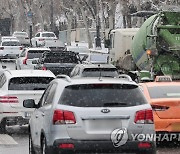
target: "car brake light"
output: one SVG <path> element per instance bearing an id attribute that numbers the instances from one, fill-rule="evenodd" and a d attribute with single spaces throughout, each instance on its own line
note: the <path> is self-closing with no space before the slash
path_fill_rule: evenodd
<path id="1" fill-rule="evenodd" d="M 153 111 L 164 111 L 170 108 L 166 106 L 156 105 L 152 105 L 151 104 Z"/>
<path id="2" fill-rule="evenodd" d="M 54 125 L 67 124 L 75 124 L 76 122 L 76 120 L 73 112 L 64 110 L 55 110 L 54 112 L 53 119 L 53 123 Z"/>
<path id="3" fill-rule="evenodd" d="M 59 147 L 59 148 L 64 149 L 74 149 L 74 144 L 68 143 L 62 143 L 64 144 L 60 144 Z"/>
<path id="4" fill-rule="evenodd" d="M 4 50 L 4 47 L 0 47 L 0 50 Z"/>
<path id="5" fill-rule="evenodd" d="M 43 65 L 42 70 L 46 70 L 48 69 L 44 66 Z"/>
<path id="6" fill-rule="evenodd" d="M 138 144 L 138 148 L 150 148 L 151 146 L 151 144 L 147 142 L 141 142 Z"/>
<path id="7" fill-rule="evenodd" d="M 18 103 L 18 98 L 15 96 L 0 96 L 0 103 Z"/>
<path id="8" fill-rule="evenodd" d="M 23 47 L 18 48 L 21 50 L 23 50 Z"/>
<path id="9" fill-rule="evenodd" d="M 27 57 L 23 60 L 23 64 L 27 65 Z"/>
<path id="10" fill-rule="evenodd" d="M 147 109 L 149 110 L 145 110 L 137 111 L 135 117 L 134 122 L 138 124 L 153 124 L 154 123 L 153 118 L 153 113 L 151 109 Z"/>
<path id="11" fill-rule="evenodd" d="M 39 41 L 44 41 L 46 39 L 39 39 Z"/>

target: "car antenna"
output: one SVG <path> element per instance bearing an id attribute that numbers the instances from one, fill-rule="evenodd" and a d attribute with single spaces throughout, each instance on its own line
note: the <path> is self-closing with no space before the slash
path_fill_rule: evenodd
<path id="1" fill-rule="evenodd" d="M 102 74 L 100 67 L 100 64 L 98 64 L 99 70 L 100 71 L 99 80 L 101 80 Z"/>

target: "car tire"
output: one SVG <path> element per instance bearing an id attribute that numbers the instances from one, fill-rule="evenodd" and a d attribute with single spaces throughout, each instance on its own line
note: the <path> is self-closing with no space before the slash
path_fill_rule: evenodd
<path id="1" fill-rule="evenodd" d="M 6 119 L 5 118 L 1 121 L 0 126 L 0 134 L 5 134 L 6 132 Z"/>
<path id="2" fill-rule="evenodd" d="M 35 154 L 35 152 L 32 141 L 31 133 L 29 133 L 29 154 Z"/>
<path id="3" fill-rule="evenodd" d="M 47 146 L 46 139 L 45 137 L 42 137 L 41 142 L 41 154 L 51 154 L 49 153 L 48 152 Z"/>
<path id="4" fill-rule="evenodd" d="M 35 45 L 37 48 L 38 46 L 38 44 L 36 40 Z"/>

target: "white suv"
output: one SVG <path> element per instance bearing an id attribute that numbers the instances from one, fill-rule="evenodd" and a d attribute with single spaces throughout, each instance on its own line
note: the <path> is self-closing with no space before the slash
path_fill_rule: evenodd
<path id="1" fill-rule="evenodd" d="M 30 154 L 41 153 L 45 154 L 74 153 L 85 153 L 89 152 L 94 153 L 121 153 L 125 152 L 149 154 L 156 153 L 156 149 L 155 142 L 149 138 L 146 140 L 138 140 L 137 135 L 154 135 L 154 130 L 153 115 L 151 107 L 147 102 L 141 90 L 135 82 L 133 82 L 129 76 L 124 76 L 124 78 L 112 78 L 99 77 L 95 78 L 71 78 L 64 75 L 60 75 L 50 83 L 39 101 L 38 105 L 35 104 L 34 100 L 30 99 L 24 101 L 23 105 L 28 108 L 36 108 L 30 119 L 30 149 Z"/>
<path id="2" fill-rule="evenodd" d="M 35 70 L 4 70 L 0 72 L 0 133 L 5 133 L 6 129 L 6 125 L 13 125 L 20 124 L 18 125 L 28 124 L 30 116 L 30 115 L 34 109 L 28 109 L 23 107 L 23 100 L 24 100 L 28 98 L 33 99 L 37 102 L 38 102 L 44 90 L 52 79 L 56 78 L 55 77 L 53 73 L 49 71 Z"/>
<path id="3" fill-rule="evenodd" d="M 32 44 L 32 46 L 36 47 L 45 46 L 47 46 L 45 45 L 50 43 L 53 44 L 55 43 L 55 45 L 57 40 L 58 42 L 58 39 L 55 34 L 56 33 L 50 32 L 39 32 L 36 34 L 35 35 L 31 40 Z"/>

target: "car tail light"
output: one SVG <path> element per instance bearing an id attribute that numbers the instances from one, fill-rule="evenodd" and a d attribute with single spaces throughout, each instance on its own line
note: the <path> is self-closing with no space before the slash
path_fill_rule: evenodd
<path id="1" fill-rule="evenodd" d="M 141 142 L 138 144 L 138 148 L 150 148 L 151 146 L 152 145 L 148 142 Z"/>
<path id="2" fill-rule="evenodd" d="M 48 69 L 44 66 L 43 65 L 42 70 L 46 70 Z"/>
<path id="3" fill-rule="evenodd" d="M 46 39 L 39 39 L 39 41 L 44 41 Z"/>
<path id="4" fill-rule="evenodd" d="M 18 98 L 15 96 L 0 96 L 0 103 L 18 103 Z"/>
<path id="5" fill-rule="evenodd" d="M 153 114 L 151 109 L 147 109 L 149 110 L 145 110 L 137 111 L 135 117 L 134 122 L 138 124 L 150 124 L 154 123 L 153 120 Z"/>
<path id="6" fill-rule="evenodd" d="M 54 112 L 53 119 L 53 123 L 54 125 L 67 124 L 75 124 L 76 122 L 76 120 L 73 112 L 64 110 L 55 110 Z"/>
<path id="7" fill-rule="evenodd" d="M 27 65 L 27 57 L 23 60 L 23 64 Z"/>
<path id="8" fill-rule="evenodd" d="M 4 50 L 4 47 L 0 47 L 0 50 Z"/>
<path id="9" fill-rule="evenodd" d="M 152 105 L 151 104 L 153 111 L 164 111 L 170 108 L 166 106 L 156 105 Z"/>
<path id="10" fill-rule="evenodd" d="M 64 144 L 60 144 L 59 147 L 59 148 L 64 149 L 74 149 L 74 144 L 68 143 L 62 143 Z"/>
<path id="11" fill-rule="evenodd" d="M 23 50 L 23 47 L 18 48 L 21 50 Z"/>

